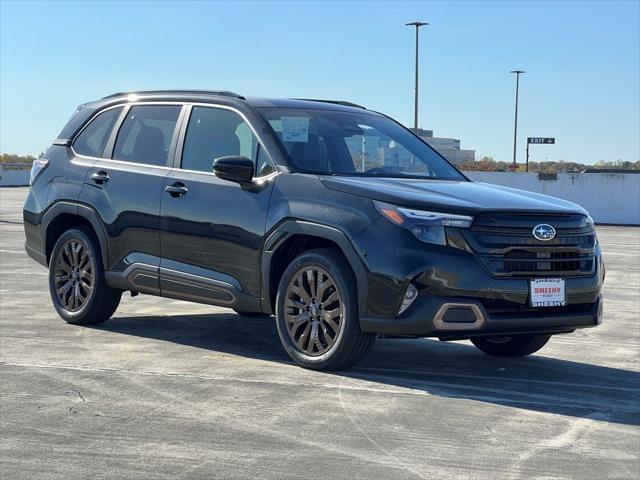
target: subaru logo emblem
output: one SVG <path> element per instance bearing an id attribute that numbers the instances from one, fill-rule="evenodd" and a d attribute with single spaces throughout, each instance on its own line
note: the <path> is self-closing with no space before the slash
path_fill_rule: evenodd
<path id="1" fill-rule="evenodd" d="M 548 241 L 553 239 L 556 235 L 556 231 L 554 227 L 548 224 L 539 224 L 534 228 L 532 232 L 535 238 L 541 241 Z"/>

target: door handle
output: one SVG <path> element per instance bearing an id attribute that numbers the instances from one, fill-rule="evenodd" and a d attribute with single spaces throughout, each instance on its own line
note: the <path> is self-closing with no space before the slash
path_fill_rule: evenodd
<path id="1" fill-rule="evenodd" d="M 92 181 L 97 184 L 103 184 L 109 181 L 110 177 L 108 176 L 107 172 L 103 171 L 94 172 L 91 176 Z"/>
<path id="2" fill-rule="evenodd" d="M 165 187 L 165 191 L 169 193 L 173 198 L 181 197 L 187 194 L 188 190 L 186 186 L 182 183 L 180 182 L 176 182 L 175 184 L 169 185 Z"/>

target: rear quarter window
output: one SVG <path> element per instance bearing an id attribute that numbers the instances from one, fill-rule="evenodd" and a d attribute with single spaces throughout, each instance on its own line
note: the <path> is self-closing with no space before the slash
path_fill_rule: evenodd
<path id="1" fill-rule="evenodd" d="M 112 130 L 123 108 L 119 107 L 107 110 L 97 115 L 82 131 L 74 141 L 73 146 L 76 153 L 81 155 L 95 157 L 101 157 Z"/>

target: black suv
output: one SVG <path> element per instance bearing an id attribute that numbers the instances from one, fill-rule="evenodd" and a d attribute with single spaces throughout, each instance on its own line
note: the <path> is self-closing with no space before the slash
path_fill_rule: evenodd
<path id="1" fill-rule="evenodd" d="M 540 349 L 553 335 L 601 323 L 604 268 L 592 219 L 583 208 L 557 198 L 470 181 L 412 132 L 385 115 L 342 101 L 246 98 L 228 91 L 182 91 L 123 92 L 80 106 L 42 158 L 33 163 L 30 192 L 23 209 L 27 254 L 49 269 L 50 292 L 55 309 L 68 323 L 86 325 L 106 321 L 115 311 L 124 290 L 228 307 L 246 316 L 275 316 L 280 339 L 289 356 L 302 366 L 317 369 L 341 369 L 354 364 L 369 351 L 377 335 L 471 340 L 481 351 L 500 356 L 528 355 Z"/>

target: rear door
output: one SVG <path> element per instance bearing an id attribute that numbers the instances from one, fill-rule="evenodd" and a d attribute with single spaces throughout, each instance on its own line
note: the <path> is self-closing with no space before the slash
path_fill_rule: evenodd
<path id="1" fill-rule="evenodd" d="M 115 106 L 101 111 L 90 119 L 74 139 L 71 151 L 67 150 L 67 154 L 71 153 L 72 162 L 60 162 L 55 177 L 51 179 L 50 187 L 47 192 L 47 201 L 71 200 L 77 201 L 80 197 L 89 169 L 97 159 L 102 158 L 105 153 L 105 149 L 114 128 L 123 113 L 123 106 Z"/>
<path id="2" fill-rule="evenodd" d="M 105 150 L 105 158 L 99 158 L 93 164 L 86 178 L 81 200 L 95 208 L 101 219 L 108 237 L 109 249 L 107 270 L 122 271 L 133 265 L 141 265 L 149 271 L 149 275 L 138 275 L 139 290 L 159 293 L 158 272 L 160 261 L 160 204 L 164 178 L 169 173 L 169 165 L 173 158 L 178 121 L 182 109 L 182 105 L 154 104 L 135 104 L 126 106 Z"/>
<path id="3" fill-rule="evenodd" d="M 165 179 L 161 205 L 162 215 L 161 247 L 162 253 L 161 283 L 163 296 L 188 299 L 221 305 L 233 305 L 242 297 L 260 295 L 260 254 L 264 234 L 266 217 L 275 174 L 275 170 L 268 155 L 248 121 L 231 107 L 194 105 L 184 114 L 183 133 L 176 152 L 176 168 L 172 169 Z M 257 188 L 244 189 L 237 183 L 220 179 L 213 174 L 213 162 L 215 158 L 230 155 L 243 155 L 255 161 Z"/>

